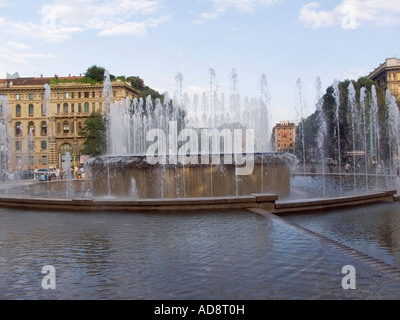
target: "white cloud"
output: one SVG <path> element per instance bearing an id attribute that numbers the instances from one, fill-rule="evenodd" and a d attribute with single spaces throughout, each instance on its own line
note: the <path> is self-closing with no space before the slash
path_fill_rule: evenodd
<path id="1" fill-rule="evenodd" d="M 259 7 L 268 7 L 282 1 L 280 0 L 211 0 L 214 8 L 212 12 L 205 12 L 200 14 L 201 19 L 200 19 L 195 22 L 199 23 L 203 23 L 208 20 L 212 20 L 217 18 L 223 14 L 227 11 L 231 9 L 241 12 L 251 12 L 255 11 Z"/>
<path id="2" fill-rule="evenodd" d="M 340 25 L 344 28 L 355 28 L 365 24 L 382 25 L 396 25 L 400 24 L 400 0 L 342 0 L 342 2 L 337 6 L 330 10 L 324 10 L 320 9 L 321 4 L 317 2 L 312 2 L 305 5 L 301 8 L 299 15 L 299 21 L 303 23 L 306 26 L 315 29 L 324 27 Z"/>
<path id="3" fill-rule="evenodd" d="M 19 43 L 9 41 L 6 45 L 0 48 L 0 59 L 18 63 L 28 63 L 28 59 L 40 59 L 42 58 L 51 59 L 56 57 L 51 53 L 46 53 L 46 54 L 31 52 L 26 52 L 30 47 L 26 45 Z"/>
<path id="4" fill-rule="evenodd" d="M 11 41 L 8 41 L 7 43 L 7 47 L 11 48 L 12 49 L 21 50 L 25 50 L 29 49 L 29 46 L 25 44 L 15 42 Z"/>
<path id="5" fill-rule="evenodd" d="M 169 16 L 153 17 L 162 9 L 160 0 L 78 0 L 71 0 L 67 2 L 63 0 L 54 0 L 52 4 L 42 6 L 38 11 L 41 18 L 37 23 L 32 22 L 12 21 L 5 18 L 0 18 L 0 25 L 8 25 L 4 31 L 17 36 L 39 39 L 48 42 L 58 42 L 63 41 L 71 37 L 74 33 L 78 33 L 86 31 L 97 31 L 99 36 L 129 35 L 141 38 L 145 36 L 149 28 L 154 28 L 169 20 Z"/>
<path id="6" fill-rule="evenodd" d="M 7 7 L 11 5 L 11 2 L 7 0 L 0 0 L 0 7 Z"/>

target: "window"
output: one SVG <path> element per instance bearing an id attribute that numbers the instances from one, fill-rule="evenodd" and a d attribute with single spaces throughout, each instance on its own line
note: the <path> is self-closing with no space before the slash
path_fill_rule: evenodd
<path id="1" fill-rule="evenodd" d="M 34 165 L 34 156 L 29 156 L 29 164 L 30 166 Z"/>
<path id="2" fill-rule="evenodd" d="M 41 161 L 42 165 L 47 165 L 47 156 L 42 156 L 42 157 Z"/>
<path id="3" fill-rule="evenodd" d="M 22 100 L 22 94 L 16 94 L 16 100 Z"/>
<path id="4" fill-rule="evenodd" d="M 92 98 L 95 98 L 95 92 L 93 90 L 92 94 Z"/>
<path id="5" fill-rule="evenodd" d="M 34 114 L 34 105 L 33 104 L 29 104 L 29 116 L 33 116 Z"/>
<path id="6" fill-rule="evenodd" d="M 61 157 L 65 159 L 65 156 L 68 152 L 71 156 L 73 153 L 73 149 L 71 145 L 67 143 L 66 143 L 62 145 L 60 149 L 60 153 L 64 156 Z"/>
<path id="7" fill-rule="evenodd" d="M 16 116 L 19 117 L 21 116 L 21 105 L 17 104 L 16 107 Z"/>
<path id="8" fill-rule="evenodd" d="M 63 132 L 64 134 L 68 134 L 69 132 L 69 125 L 68 121 L 64 121 L 63 124 Z"/>
<path id="9" fill-rule="evenodd" d="M 59 104 L 57 104 L 57 113 L 60 113 L 61 111 L 61 105 Z"/>
<path id="10" fill-rule="evenodd" d="M 81 92 L 78 92 L 78 97 L 80 100 L 81 96 Z"/>
<path id="11" fill-rule="evenodd" d="M 68 99 L 69 97 L 69 93 L 64 93 L 63 96 L 64 99 Z"/>
<path id="12" fill-rule="evenodd" d="M 46 115 L 46 108 L 44 104 L 42 104 L 41 107 L 41 113 L 42 115 Z"/>
<path id="13" fill-rule="evenodd" d="M 75 95 L 73 91 L 71 94 L 71 98 L 74 99 Z"/>
<path id="14" fill-rule="evenodd" d="M 57 122 L 57 134 L 60 134 L 61 126 L 60 122 Z"/>
<path id="15" fill-rule="evenodd" d="M 80 122 L 78 122 L 78 129 L 81 130 L 82 128 L 82 123 Z"/>
<path id="16" fill-rule="evenodd" d="M 81 113 L 82 112 L 82 108 L 81 103 L 78 103 L 78 112 Z"/>
<path id="17" fill-rule="evenodd" d="M 74 134 L 75 132 L 75 127 L 74 122 L 71 122 L 71 133 Z"/>
<path id="18" fill-rule="evenodd" d="M 41 143 L 41 148 L 42 150 L 46 150 L 47 148 L 47 141 L 46 140 L 42 140 Z"/>
<path id="19" fill-rule="evenodd" d="M 34 136 L 35 127 L 33 122 L 29 122 L 28 125 L 28 135 L 30 135 Z"/>
<path id="20" fill-rule="evenodd" d="M 74 113 L 75 111 L 75 107 L 73 102 L 71 105 L 71 113 Z"/>
<path id="21" fill-rule="evenodd" d="M 21 141 L 15 141 L 15 149 L 16 151 L 20 151 L 22 147 L 22 145 Z"/>
<path id="22" fill-rule="evenodd" d="M 20 136 L 22 132 L 22 126 L 20 122 L 17 122 L 15 126 L 15 134 L 16 136 Z"/>
<path id="23" fill-rule="evenodd" d="M 41 95 L 41 99 L 44 100 L 45 98 L 45 93 L 42 93 Z"/>
<path id="24" fill-rule="evenodd" d="M 89 104 L 87 101 L 84 105 L 84 112 L 87 113 L 89 112 Z"/>
<path id="25" fill-rule="evenodd" d="M 68 103 L 64 103 L 63 108 L 63 113 L 68 113 Z"/>
<path id="26" fill-rule="evenodd" d="M 29 94 L 29 100 L 34 100 L 35 96 L 34 94 Z"/>
<path id="27" fill-rule="evenodd" d="M 84 92 L 84 98 L 89 98 L 90 95 L 89 92 Z"/>
<path id="28" fill-rule="evenodd" d="M 42 121 L 41 124 L 41 136 L 47 136 L 47 125 L 46 121 Z"/>
<path id="29" fill-rule="evenodd" d="M 95 112 L 95 104 L 93 101 L 92 106 L 92 112 Z"/>

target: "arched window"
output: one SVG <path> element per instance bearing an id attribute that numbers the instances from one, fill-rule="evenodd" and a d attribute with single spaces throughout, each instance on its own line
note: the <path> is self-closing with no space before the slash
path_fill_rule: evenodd
<path id="1" fill-rule="evenodd" d="M 16 136 L 20 136 L 22 132 L 22 124 L 19 122 L 18 121 L 15 125 L 15 134 Z"/>
<path id="2" fill-rule="evenodd" d="M 68 103 L 64 103 L 63 108 L 63 113 L 68 113 Z"/>
<path id="3" fill-rule="evenodd" d="M 64 134 L 68 134 L 69 132 L 69 125 L 68 121 L 64 121 L 63 124 L 63 132 Z"/>
<path id="4" fill-rule="evenodd" d="M 71 162 L 71 157 L 73 154 L 73 149 L 71 145 L 67 143 L 65 143 L 60 147 L 60 151 L 62 162 L 62 166 L 65 170 L 69 170 L 70 169 L 66 167 L 66 164 Z"/>
<path id="5" fill-rule="evenodd" d="M 89 104 L 87 101 L 84 105 L 84 111 L 85 113 L 89 113 Z"/>
<path id="6" fill-rule="evenodd" d="M 34 105 L 33 104 L 29 104 L 29 116 L 33 116 L 34 114 Z"/>
<path id="7" fill-rule="evenodd" d="M 33 137 L 35 133 L 35 129 L 34 122 L 29 122 L 28 125 L 28 135 L 32 134 Z"/>
<path id="8" fill-rule="evenodd" d="M 17 104 L 16 107 L 15 111 L 16 109 L 16 116 L 19 117 L 21 116 L 21 105 L 19 104 Z"/>
<path id="9" fill-rule="evenodd" d="M 57 134 L 60 134 L 61 129 L 61 125 L 60 122 L 57 122 L 57 126 L 56 124 L 57 130 Z"/>
<path id="10" fill-rule="evenodd" d="M 42 121 L 41 124 L 41 136 L 47 136 L 47 125 L 46 121 Z"/>

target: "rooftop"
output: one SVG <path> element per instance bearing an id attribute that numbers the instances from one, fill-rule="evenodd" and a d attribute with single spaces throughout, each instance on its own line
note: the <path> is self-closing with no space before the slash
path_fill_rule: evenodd
<path id="1" fill-rule="evenodd" d="M 400 68 L 400 59 L 394 58 L 396 57 L 392 57 L 390 58 L 386 58 L 385 62 L 381 64 L 368 75 L 368 78 L 372 78 L 384 70 L 389 68 L 393 68 L 397 69 Z"/>

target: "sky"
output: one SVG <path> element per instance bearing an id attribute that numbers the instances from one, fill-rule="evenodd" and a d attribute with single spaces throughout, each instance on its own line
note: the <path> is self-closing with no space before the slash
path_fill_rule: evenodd
<path id="1" fill-rule="evenodd" d="M 42 0 L 36 1 L 0 0 L 0 79 L 16 72 L 22 77 L 39 76 L 51 77 L 56 74 L 60 76 L 84 74 L 90 66 L 97 65 L 106 68 L 112 75 L 139 76 L 150 87 L 162 93 L 166 91 L 171 95 L 178 89 L 176 76 L 181 73 L 183 90 L 189 97 L 209 90 L 211 82 L 210 69 L 214 70 L 216 77 L 212 82 L 218 85 L 218 91 L 227 95 L 232 93 L 233 83 L 230 76 L 234 69 L 237 75 L 236 91 L 241 97 L 258 98 L 261 94 L 260 83 L 262 76 L 266 77 L 271 99 L 269 105 L 270 121 L 274 124 L 282 120 L 297 121 L 314 112 L 317 93 L 315 83 L 318 76 L 321 80 L 323 93 L 335 80 L 355 79 L 367 75 L 390 57 L 400 58 L 400 46 L 398 40 L 400 28 L 400 0 L 330 0 L 326 1 L 294 0 L 74 0 Z"/>

